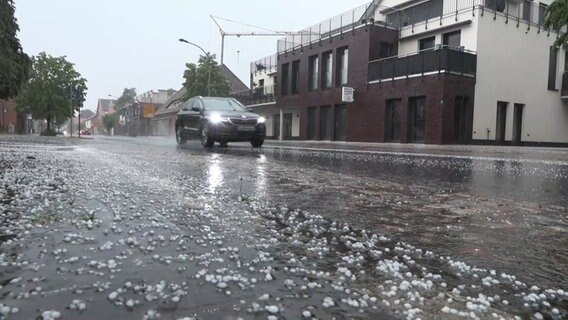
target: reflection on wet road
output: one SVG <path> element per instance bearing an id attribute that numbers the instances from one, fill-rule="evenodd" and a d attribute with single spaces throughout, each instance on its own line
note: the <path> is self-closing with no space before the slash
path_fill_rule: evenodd
<path id="1" fill-rule="evenodd" d="M 370 231 L 393 236 L 400 240 L 443 255 L 448 255 L 481 267 L 511 271 L 524 281 L 550 286 L 568 287 L 568 213 L 568 164 L 557 161 L 517 160 L 474 157 L 415 156 L 411 155 L 337 153 L 271 148 L 260 151 L 247 148 L 216 148 L 211 151 L 204 151 L 197 145 L 191 145 L 177 150 L 179 156 L 196 156 L 210 158 L 205 169 L 210 180 L 214 172 L 222 171 L 224 175 L 223 187 L 239 191 L 242 182 L 243 192 L 255 198 L 269 200 L 322 215 L 327 218 L 349 223 Z"/>

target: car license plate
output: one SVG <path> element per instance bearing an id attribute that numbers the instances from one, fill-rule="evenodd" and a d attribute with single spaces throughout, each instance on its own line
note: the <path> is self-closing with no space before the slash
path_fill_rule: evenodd
<path id="1" fill-rule="evenodd" d="M 238 129 L 238 131 L 249 132 L 251 132 L 255 130 L 255 127 L 253 126 L 239 126 Z"/>

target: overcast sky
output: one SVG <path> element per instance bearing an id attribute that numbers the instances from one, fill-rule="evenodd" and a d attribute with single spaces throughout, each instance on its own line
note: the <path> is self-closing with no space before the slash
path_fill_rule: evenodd
<path id="1" fill-rule="evenodd" d="M 200 53 L 198 49 L 178 42 L 178 38 L 183 37 L 220 56 L 221 38 L 209 15 L 217 16 L 278 31 L 297 31 L 369 2 L 371 0 L 347 0 L 341 1 L 319 0 L 270 0 L 266 1 L 236 0 L 211 0 L 205 1 L 181 0 L 16 0 L 16 14 L 21 30 L 19 36 L 25 51 L 32 56 L 44 51 L 55 56 L 65 56 L 88 81 L 88 93 L 85 107 L 95 110 L 98 98 L 105 98 L 110 94 L 119 97 L 124 87 L 135 87 L 139 93 L 154 89 L 179 89 L 182 84 L 182 75 L 186 62 L 196 62 Z M 249 86 L 249 65 L 251 61 L 275 53 L 277 37 L 226 37 L 225 63 Z M 222 26 L 226 32 L 252 31 L 249 27 L 223 22 Z"/>

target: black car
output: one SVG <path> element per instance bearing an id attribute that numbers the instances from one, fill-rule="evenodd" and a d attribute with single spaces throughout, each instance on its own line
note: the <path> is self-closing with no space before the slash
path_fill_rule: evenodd
<path id="1" fill-rule="evenodd" d="M 178 144 L 185 144 L 188 139 L 195 138 L 200 138 L 202 145 L 207 148 L 212 147 L 215 141 L 219 142 L 222 146 L 226 146 L 228 142 L 245 141 L 250 141 L 253 147 L 257 148 L 262 146 L 266 135 L 265 118 L 251 112 L 234 98 L 202 97 L 193 97 L 182 105 L 176 119 L 176 139 Z"/>

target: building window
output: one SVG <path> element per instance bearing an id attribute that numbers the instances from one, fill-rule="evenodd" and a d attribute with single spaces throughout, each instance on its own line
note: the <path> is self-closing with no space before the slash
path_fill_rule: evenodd
<path id="1" fill-rule="evenodd" d="M 556 47 L 552 46 L 550 48 L 549 61 L 548 82 L 548 90 L 556 90 L 556 82 L 557 68 L 558 54 L 558 50 Z"/>
<path id="2" fill-rule="evenodd" d="M 532 0 L 524 0 L 523 7 L 523 20 L 529 22 L 531 21 L 531 17 L 533 2 Z"/>
<path id="3" fill-rule="evenodd" d="M 317 90 L 318 88 L 318 84 L 319 78 L 318 80 L 319 72 L 319 57 L 316 55 L 309 57 L 309 89 L 310 91 Z"/>
<path id="4" fill-rule="evenodd" d="M 339 48 L 337 51 L 337 64 L 336 73 L 337 71 L 336 78 L 336 86 L 340 86 L 344 85 L 348 83 L 348 49 L 349 48 L 345 47 L 343 48 Z"/>
<path id="5" fill-rule="evenodd" d="M 542 3 L 540 3 L 539 6 L 539 18 L 538 22 L 540 26 L 543 26 L 544 24 L 545 18 L 545 14 L 548 7 L 546 4 Z"/>
<path id="6" fill-rule="evenodd" d="M 422 39 L 419 40 L 419 51 L 433 50 L 435 46 L 435 37 L 433 36 L 431 37 L 430 37 Z"/>
<path id="7" fill-rule="evenodd" d="M 485 7 L 495 11 L 502 12 L 505 10 L 506 6 L 506 0 L 486 0 L 485 3 Z"/>
<path id="8" fill-rule="evenodd" d="M 327 51 L 329 52 L 324 52 L 322 56 L 322 88 L 327 89 L 325 88 L 330 88 L 332 85 L 332 70 L 333 62 L 332 51 Z"/>
<path id="9" fill-rule="evenodd" d="M 456 48 L 460 48 L 461 44 L 461 30 L 457 30 L 457 31 L 446 33 L 443 36 L 443 44 L 445 47 Z"/>
<path id="10" fill-rule="evenodd" d="M 394 45 L 393 43 L 385 42 L 381 41 L 379 45 L 379 59 L 391 57 L 394 55 Z"/>
<path id="11" fill-rule="evenodd" d="M 292 70 L 291 89 L 291 93 L 294 94 L 298 94 L 299 92 L 299 85 L 300 77 L 299 79 L 300 67 L 300 60 L 299 60 L 292 62 Z"/>
<path id="12" fill-rule="evenodd" d="M 282 79 L 281 86 L 281 94 L 284 95 L 288 95 L 289 79 L 289 68 L 290 70 L 289 63 L 287 63 L 282 65 L 282 74 L 281 81 Z"/>

